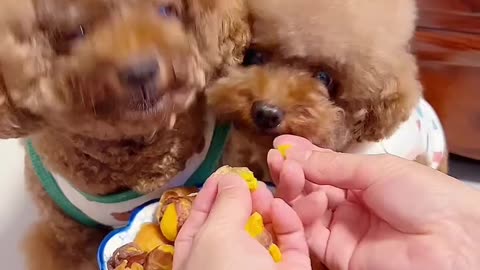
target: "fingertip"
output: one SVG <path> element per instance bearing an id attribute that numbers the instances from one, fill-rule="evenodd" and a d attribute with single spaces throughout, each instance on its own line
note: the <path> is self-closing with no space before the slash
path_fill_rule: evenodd
<path id="1" fill-rule="evenodd" d="M 293 209 L 283 200 L 276 197 L 272 202 L 271 210 L 272 220 L 273 226 L 276 234 L 288 234 L 293 232 L 297 230 L 303 230 L 302 224 L 300 219 Z"/>
<path id="2" fill-rule="evenodd" d="M 264 190 L 268 190 L 269 192 L 268 187 L 266 183 L 262 181 L 259 181 L 258 183 L 258 187 L 256 191 L 253 192 L 253 194 L 257 193 L 258 192 L 263 192 Z"/>
<path id="3" fill-rule="evenodd" d="M 218 188 L 216 197 L 208 218 L 208 222 L 220 222 L 225 225 L 226 224 L 243 228 L 244 224 L 248 219 L 252 211 L 252 203 L 251 194 L 247 184 L 241 177 L 235 174 L 227 174 L 225 175 L 221 175 L 215 176 L 216 181 L 218 181 Z"/>
<path id="4" fill-rule="evenodd" d="M 272 225 L 274 233 L 278 240 L 279 246 L 286 259 L 292 254 L 308 256 L 308 247 L 306 241 L 304 229 L 300 219 L 295 212 L 287 203 L 280 199 L 275 199 L 272 203 Z"/>
<path id="5" fill-rule="evenodd" d="M 277 188 L 277 196 L 289 203 L 293 201 L 302 194 L 306 183 L 305 175 L 301 166 L 298 162 L 291 160 L 285 160 L 284 164 L 281 169 Z"/>
<path id="6" fill-rule="evenodd" d="M 271 149 L 268 153 L 267 158 L 267 162 L 272 180 L 275 184 L 278 184 L 279 176 L 281 169 L 283 165 L 284 159 L 282 155 L 279 151 L 275 149 Z"/>
<path id="7" fill-rule="evenodd" d="M 270 163 L 277 163 L 284 160 L 281 153 L 276 149 L 270 149 L 267 155 L 267 162 Z"/>
<path id="8" fill-rule="evenodd" d="M 277 148 L 282 145 L 290 145 L 294 147 L 297 146 L 311 146 L 312 144 L 310 141 L 305 138 L 297 136 L 291 135 L 281 135 L 274 139 L 273 145 L 276 149 Z"/>
<path id="9" fill-rule="evenodd" d="M 203 186 L 198 193 L 198 194 L 193 202 L 192 207 L 192 211 L 195 212 L 202 212 L 206 213 L 209 212 L 215 200 L 218 188 L 218 179 L 216 179 L 212 177 L 210 177 Z"/>
<path id="10" fill-rule="evenodd" d="M 217 176 L 218 185 L 219 189 L 233 187 L 231 186 L 240 187 L 248 187 L 247 183 L 238 175 L 233 173 L 228 173 L 230 174 L 221 175 Z"/>
<path id="11" fill-rule="evenodd" d="M 264 222 L 267 223 L 271 222 L 271 212 L 270 214 L 271 205 L 274 199 L 273 195 L 264 182 L 259 182 L 259 186 L 257 190 L 256 191 L 252 193 L 252 208 L 254 212 L 257 212 L 261 214 L 264 219 Z"/>

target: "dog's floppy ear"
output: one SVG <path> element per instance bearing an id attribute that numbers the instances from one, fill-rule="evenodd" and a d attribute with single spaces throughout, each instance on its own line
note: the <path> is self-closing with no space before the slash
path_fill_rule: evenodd
<path id="1" fill-rule="evenodd" d="M 250 41 L 251 35 L 248 19 L 248 13 L 245 0 L 188 0 L 187 9 L 191 28 L 196 37 L 200 49 L 205 58 L 212 67 L 221 69 L 226 66 L 240 63 L 243 59 L 243 54 Z"/>
<path id="2" fill-rule="evenodd" d="M 342 93 L 339 101 L 352 119 L 350 119 L 353 130 L 354 136 L 358 141 L 378 141 L 392 135 L 402 122 L 406 121 L 417 104 L 422 93 L 422 88 L 420 83 L 417 78 L 417 66 L 414 58 L 409 52 L 402 52 L 394 55 L 386 56 L 386 58 L 390 58 L 395 57 L 395 60 L 391 61 L 374 62 L 370 61 L 359 61 L 350 66 L 348 72 L 352 77 L 347 82 L 345 93 Z"/>
<path id="3" fill-rule="evenodd" d="M 9 96 L 8 95 L 2 75 L 0 73 L 0 139 L 17 138 L 27 136 L 40 128 L 40 122 L 38 118 L 25 111 L 18 109 L 14 107 Z"/>
<path id="4" fill-rule="evenodd" d="M 27 86 L 31 86 L 33 74 L 38 71 L 34 63 L 37 61 L 32 57 L 31 43 L 36 41 L 31 37 L 34 25 L 35 16 L 32 4 L 30 0 L 2 0 L 0 3 L 0 139 L 23 137 L 30 134 L 38 129 L 40 125 L 39 119 L 31 114 L 26 107 L 16 103 L 22 102 L 29 103 L 30 91 Z"/>
<path id="5" fill-rule="evenodd" d="M 3 32 L 4 35 L 0 37 L 0 139 L 17 138 L 27 136 L 39 129 L 41 120 L 28 111 L 21 103 L 27 104 L 31 101 L 30 90 L 26 84 L 31 81 L 27 79 L 28 72 L 22 68 L 26 67 L 21 63 L 26 63 L 33 60 L 26 54 L 22 55 L 25 57 L 19 57 L 24 48 L 20 48 L 18 44 L 14 43 L 10 35 Z"/>

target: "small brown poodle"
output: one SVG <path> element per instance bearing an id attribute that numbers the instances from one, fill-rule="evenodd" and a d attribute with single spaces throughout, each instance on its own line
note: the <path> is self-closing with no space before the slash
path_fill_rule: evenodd
<path id="1" fill-rule="evenodd" d="M 33 227 L 25 241 L 28 268 L 56 270 L 75 269 L 96 269 L 96 251 L 101 240 L 112 226 L 124 226 L 132 209 L 149 200 L 159 197 L 162 191 L 176 185 L 193 184 L 203 180 L 216 165 L 215 160 L 222 145 L 221 139 L 224 134 L 207 111 L 202 92 L 203 87 L 226 67 L 240 62 L 250 35 L 245 2 L 230 0 L 2 0 L 0 4 L 0 138 L 27 137 L 26 180 L 41 214 L 40 221 Z"/>
<path id="2" fill-rule="evenodd" d="M 242 67 L 232 69 L 227 77 L 222 78 L 207 91 L 208 99 L 220 119 L 233 122 L 235 129 L 231 137 L 223 162 L 233 166 L 250 166 L 260 178 L 268 180 L 266 156 L 274 137 L 281 134 L 292 134 L 306 137 L 318 146 L 340 151 L 375 154 L 388 153 L 419 161 L 446 171 L 445 139 L 437 117 L 429 105 L 422 98 L 422 88 L 417 78 L 417 64 L 408 47 L 415 25 L 416 11 L 415 0 L 341 1 L 309 0 L 265 0 L 261 1 L 249 0 L 253 32 L 251 47 L 247 50 Z"/>

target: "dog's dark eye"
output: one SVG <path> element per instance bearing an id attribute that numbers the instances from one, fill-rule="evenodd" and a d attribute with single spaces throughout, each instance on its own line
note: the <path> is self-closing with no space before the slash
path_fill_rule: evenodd
<path id="1" fill-rule="evenodd" d="M 67 32 L 62 35 L 62 39 L 65 41 L 74 41 L 85 37 L 86 33 L 84 26 L 80 25 L 77 28 L 72 31 Z"/>
<path id="2" fill-rule="evenodd" d="M 314 74 L 314 78 L 323 83 L 326 87 L 329 92 L 330 97 L 331 96 L 335 96 L 335 86 L 334 81 L 330 75 L 327 72 L 321 71 Z"/>
<path id="3" fill-rule="evenodd" d="M 85 37 L 86 33 L 84 26 L 80 25 L 72 30 L 64 31 L 59 31 L 54 33 L 51 37 L 51 42 L 53 48 L 57 54 L 62 55 L 69 54 L 73 46 L 76 41 Z"/>
<path id="4" fill-rule="evenodd" d="M 327 88 L 332 85 L 333 81 L 330 75 L 326 72 L 321 71 L 314 74 L 314 78 L 318 80 L 324 84 Z"/>
<path id="5" fill-rule="evenodd" d="M 245 53 L 244 59 L 242 64 L 243 66 L 260 65 L 264 64 L 266 60 L 264 55 L 260 52 L 256 50 L 250 49 L 248 49 Z"/>
<path id="6" fill-rule="evenodd" d="M 178 13 L 174 6 L 169 5 L 165 5 L 167 6 L 160 6 L 158 9 L 158 14 L 163 17 L 178 17 Z"/>

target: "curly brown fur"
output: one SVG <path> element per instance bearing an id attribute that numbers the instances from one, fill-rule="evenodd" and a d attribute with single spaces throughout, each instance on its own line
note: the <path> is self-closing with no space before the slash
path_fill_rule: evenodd
<path id="1" fill-rule="evenodd" d="M 415 60 L 409 50 L 409 42 L 414 31 L 415 13 L 415 2 L 410 0 L 336 1 L 301 0 L 297 1 L 277 0 L 252 1 L 248 2 L 252 13 L 253 27 L 252 46 L 246 55 L 245 66 L 232 70 L 228 76 L 219 80 L 208 92 L 209 102 L 221 119 L 233 122 L 237 128 L 234 137 L 244 136 L 247 141 L 256 142 L 247 147 L 265 164 L 265 153 L 271 146 L 274 136 L 287 133 L 303 136 L 320 146 L 341 151 L 356 141 L 378 141 L 392 134 L 401 123 L 406 120 L 421 96 L 421 86 L 417 80 L 417 68 Z M 255 124 L 252 108 L 259 101 L 280 112 L 281 121 L 278 126 L 266 128 Z M 226 163 L 242 161 L 242 153 L 226 154 Z M 252 157 L 243 163 L 249 163 Z"/>
<path id="2" fill-rule="evenodd" d="M 246 8 L 242 0 L 51 0 L 5 0 L 0 2 L 0 138 L 29 137 L 48 169 L 65 177 L 78 189 L 93 195 L 106 195 L 126 190 L 147 192 L 160 188 L 185 167 L 186 160 L 204 147 L 203 131 L 205 124 L 206 104 L 202 92 L 205 85 L 229 65 L 238 63 L 250 37 Z M 27 157 L 26 176 L 30 189 L 41 212 L 41 219 L 26 238 L 27 263 L 30 269 L 96 269 L 95 250 L 106 231 L 86 228 L 65 216 L 47 195 L 34 172 Z M 136 71 L 140 62 L 144 68 L 147 62 L 156 66 L 155 75 L 140 84 L 132 79 L 132 70 Z"/>
<path id="3" fill-rule="evenodd" d="M 26 262 L 27 269 L 50 269 L 54 270 L 67 269 L 97 269 L 95 257 L 98 245 L 108 231 L 107 230 L 88 228 L 71 219 L 62 212 L 43 189 L 34 172 L 30 160 L 26 159 L 25 164 L 25 175 L 29 192 L 33 195 L 33 199 L 37 207 L 42 218 L 35 224 L 34 223 L 27 235 L 23 244 L 25 250 L 28 256 Z"/>

